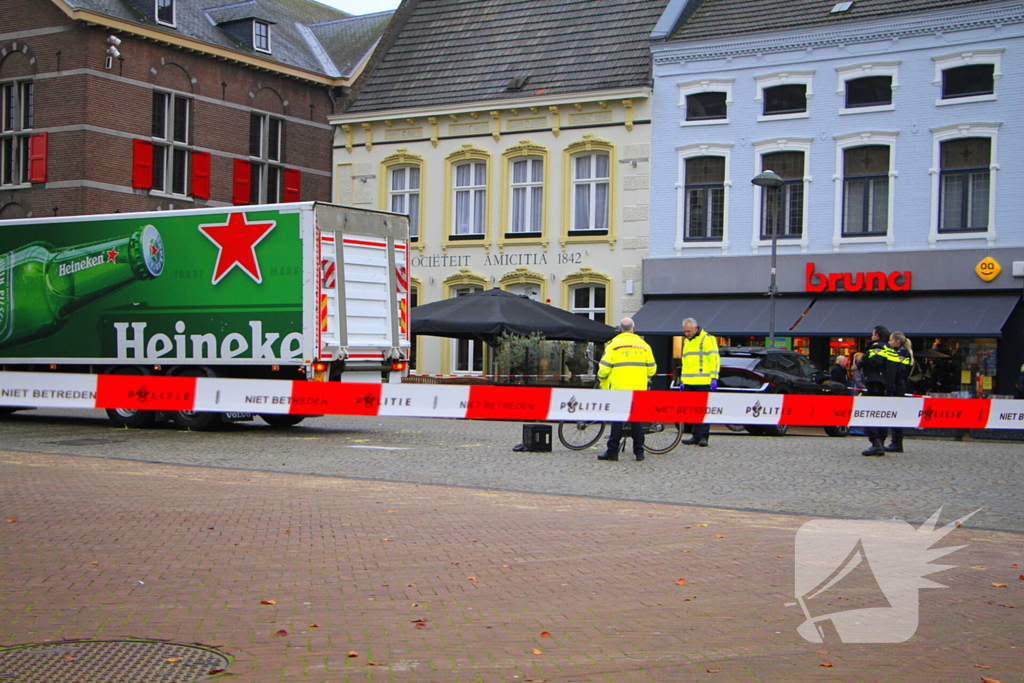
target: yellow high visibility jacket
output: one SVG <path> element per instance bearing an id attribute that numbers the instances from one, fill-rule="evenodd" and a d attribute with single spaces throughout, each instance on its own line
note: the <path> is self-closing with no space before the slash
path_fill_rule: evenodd
<path id="1" fill-rule="evenodd" d="M 681 363 L 681 383 L 685 385 L 710 385 L 712 380 L 717 380 L 719 376 L 720 366 L 719 348 L 715 337 L 700 329 L 699 333 L 691 339 L 683 338 L 683 343 Z"/>
<path id="2" fill-rule="evenodd" d="M 638 335 L 631 333 L 620 333 L 608 343 L 599 365 L 598 374 L 602 389 L 631 390 L 643 390 L 647 389 L 649 379 L 656 373 L 657 368 L 651 347 Z"/>

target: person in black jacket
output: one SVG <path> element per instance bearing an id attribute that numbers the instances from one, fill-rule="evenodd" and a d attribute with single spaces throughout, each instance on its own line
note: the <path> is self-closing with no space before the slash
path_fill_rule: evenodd
<path id="1" fill-rule="evenodd" d="M 911 343 L 904 333 L 896 331 L 890 335 L 888 346 L 897 352 L 898 360 L 887 356 L 884 368 L 885 381 L 893 396 L 902 396 L 909 391 L 909 377 L 913 362 L 913 355 Z M 891 431 L 892 437 L 890 444 L 884 447 L 886 452 L 903 453 L 904 427 L 893 427 Z"/>
<path id="2" fill-rule="evenodd" d="M 849 356 L 841 355 L 836 358 L 836 364 L 831 368 L 830 375 L 830 380 L 839 383 L 848 388 L 850 383 L 848 371 L 849 365 Z"/>
<path id="3" fill-rule="evenodd" d="M 866 388 L 865 395 L 870 396 L 889 396 L 885 386 L 883 371 L 884 366 L 881 356 L 891 332 L 884 326 L 874 326 L 872 334 L 871 343 L 866 354 L 859 362 L 858 366 L 862 371 Z M 888 430 L 884 427 L 866 427 L 865 432 L 871 444 L 870 448 L 861 453 L 866 456 L 885 455 L 884 442 Z"/>

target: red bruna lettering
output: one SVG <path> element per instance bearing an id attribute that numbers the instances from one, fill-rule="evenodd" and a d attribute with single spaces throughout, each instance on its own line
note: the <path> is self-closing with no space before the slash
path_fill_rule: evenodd
<path id="1" fill-rule="evenodd" d="M 814 262 L 808 262 L 806 266 L 805 291 L 809 292 L 838 291 L 856 292 L 863 291 L 910 291 L 912 271 L 893 271 L 887 274 L 881 271 L 852 273 L 816 273 Z"/>

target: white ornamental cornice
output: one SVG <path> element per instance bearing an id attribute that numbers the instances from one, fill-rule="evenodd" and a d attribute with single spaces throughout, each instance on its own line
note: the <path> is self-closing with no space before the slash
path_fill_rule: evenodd
<path id="1" fill-rule="evenodd" d="M 687 46 L 665 42 L 665 47 L 655 46 L 653 58 L 655 66 L 687 62 L 761 55 L 770 53 L 833 47 L 852 44 L 904 39 L 920 36 L 937 35 L 982 28 L 1024 23 L 1024 2 L 1006 6 L 940 16 L 920 17 L 853 27 L 822 30 L 809 30 L 804 34 L 755 39 L 745 36 L 726 41 L 704 38 L 699 40 L 700 44 Z"/>

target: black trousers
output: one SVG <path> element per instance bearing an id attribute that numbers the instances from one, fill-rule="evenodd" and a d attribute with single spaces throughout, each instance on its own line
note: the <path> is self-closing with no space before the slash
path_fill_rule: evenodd
<path id="1" fill-rule="evenodd" d="M 610 435 L 607 444 L 607 452 L 612 453 L 617 453 L 620 448 L 625 424 L 629 424 L 631 428 L 630 434 L 633 441 L 633 451 L 634 455 L 640 455 L 644 453 L 643 448 L 645 439 L 643 431 L 643 423 L 639 422 L 624 423 L 622 422 L 611 422 Z"/>
<path id="2" fill-rule="evenodd" d="M 884 441 L 888 434 L 888 427 L 865 427 L 865 433 L 870 441 L 879 440 Z M 879 382 L 869 382 L 867 385 L 867 391 L 865 392 L 867 396 L 889 396 L 890 392 L 886 388 L 884 384 Z"/>
<path id="3" fill-rule="evenodd" d="M 710 424 L 704 422 L 700 423 L 694 423 L 692 427 L 692 437 L 701 440 L 707 441 L 710 433 Z M 710 392 L 711 390 L 710 385 L 689 385 L 683 384 L 683 391 Z"/>

